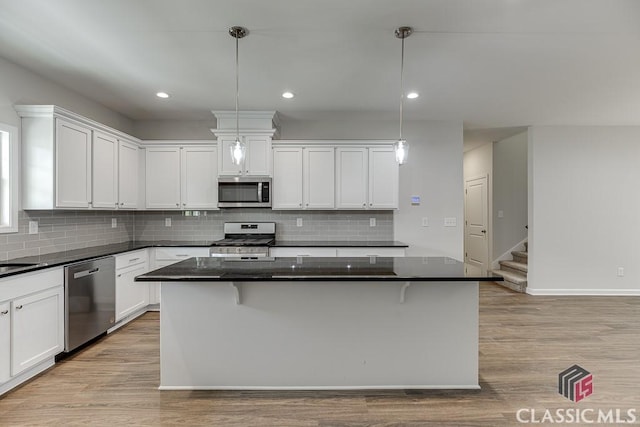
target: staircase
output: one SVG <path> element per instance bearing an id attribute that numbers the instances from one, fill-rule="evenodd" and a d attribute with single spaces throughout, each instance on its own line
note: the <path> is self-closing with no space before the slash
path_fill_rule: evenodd
<path id="1" fill-rule="evenodd" d="M 496 283 L 518 292 L 524 293 L 526 291 L 527 283 L 528 261 L 528 242 L 525 242 L 525 251 L 512 251 L 511 253 L 513 260 L 499 261 L 500 269 L 492 270 L 493 274 L 503 277 L 504 281 Z"/>

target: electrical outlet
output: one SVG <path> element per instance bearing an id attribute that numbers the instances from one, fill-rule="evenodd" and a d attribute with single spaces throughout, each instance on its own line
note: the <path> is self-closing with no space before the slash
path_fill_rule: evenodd
<path id="1" fill-rule="evenodd" d="M 112 218 L 111 221 L 111 227 L 113 228 L 117 228 L 117 218 Z"/>
<path id="2" fill-rule="evenodd" d="M 498 215 L 497 213 L 498 218 L 503 218 L 504 216 L 504 211 L 502 210 L 498 210 Z"/>
<path id="3" fill-rule="evenodd" d="M 29 221 L 29 234 L 37 234 L 38 232 L 38 222 L 36 221 Z"/>
<path id="4" fill-rule="evenodd" d="M 169 218 L 165 218 L 165 227 L 171 227 L 171 223 L 172 223 L 170 216 Z"/>
<path id="5" fill-rule="evenodd" d="M 376 218 L 369 218 L 369 223 L 370 227 L 375 227 L 376 225 Z"/>
<path id="6" fill-rule="evenodd" d="M 428 217 L 423 217 L 422 220 L 422 227 L 428 227 L 429 225 Z"/>
<path id="7" fill-rule="evenodd" d="M 198 211 L 194 211 L 192 212 L 193 216 L 197 217 L 200 216 L 200 212 Z"/>
<path id="8" fill-rule="evenodd" d="M 619 277 L 623 277 L 624 275 L 624 267 L 618 267 L 617 272 L 617 276 Z"/>
<path id="9" fill-rule="evenodd" d="M 303 225 L 303 219 L 301 218 L 297 218 L 296 221 L 296 226 L 298 227 L 302 227 Z"/>
<path id="10" fill-rule="evenodd" d="M 457 222 L 456 217 L 445 217 L 444 220 L 444 226 L 447 227 L 453 227 L 457 226 Z"/>

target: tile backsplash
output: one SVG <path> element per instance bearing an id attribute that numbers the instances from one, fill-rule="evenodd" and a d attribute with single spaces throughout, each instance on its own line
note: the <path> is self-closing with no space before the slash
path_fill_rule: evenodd
<path id="1" fill-rule="evenodd" d="M 339 240 L 393 240 L 393 211 L 279 211 L 254 209 L 224 209 L 216 211 L 197 211 L 199 215 L 186 216 L 184 212 L 172 211 L 105 212 L 101 211 L 21 211 L 19 215 L 19 233 L 0 234 L 0 260 L 4 260 L 136 240 L 160 240 L 207 241 L 223 238 L 223 223 L 233 221 L 276 221 L 277 240 L 316 240 L 320 241 Z M 29 234 L 29 221 L 38 221 L 38 234 Z M 375 218 L 376 226 L 370 227 L 370 218 Z M 297 218 L 302 218 L 302 227 L 297 226 Z M 170 218 L 171 226 L 166 225 L 166 218 Z M 112 228 L 112 221 L 115 217 L 116 227 Z"/>

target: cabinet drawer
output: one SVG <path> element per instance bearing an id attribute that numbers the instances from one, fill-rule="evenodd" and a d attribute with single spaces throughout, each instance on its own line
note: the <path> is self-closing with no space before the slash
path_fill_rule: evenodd
<path id="1" fill-rule="evenodd" d="M 405 257 L 405 248 L 394 248 L 374 247 L 369 248 L 337 248 L 337 257 L 369 257 L 373 256 L 386 257 Z"/>
<path id="2" fill-rule="evenodd" d="M 58 286 L 63 286 L 64 282 L 64 272 L 63 268 L 52 268 L 50 269 L 40 270 L 33 272 L 28 272 L 21 274 L 0 279 L 0 301 L 4 301 L 25 296 L 32 293 L 41 291 Z"/>
<path id="3" fill-rule="evenodd" d="M 269 248 L 269 255 L 272 257 L 296 257 L 300 256 L 317 257 L 336 257 L 336 248 L 302 247 L 283 247 L 279 248 Z"/>
<path id="4" fill-rule="evenodd" d="M 155 253 L 155 258 L 157 261 L 166 260 L 181 260 L 193 257 L 209 257 L 209 247 L 166 247 L 164 248 L 156 248 Z"/>
<path id="5" fill-rule="evenodd" d="M 148 251 L 146 249 L 125 253 L 126 254 L 117 255 L 115 259 L 116 270 L 127 267 L 140 264 L 146 263 L 148 260 Z"/>

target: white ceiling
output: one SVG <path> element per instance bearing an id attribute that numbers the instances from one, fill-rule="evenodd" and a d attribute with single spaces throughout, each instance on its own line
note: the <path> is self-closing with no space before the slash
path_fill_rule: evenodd
<path id="1" fill-rule="evenodd" d="M 240 108 L 244 110 L 275 109 L 288 118 L 314 117 L 329 112 L 359 112 L 382 118 L 397 118 L 399 103 L 400 40 L 392 34 L 401 25 L 413 26 L 415 33 L 405 41 L 405 88 L 419 91 L 419 99 L 405 101 L 405 118 L 464 120 L 465 129 L 514 129 L 533 124 L 582 124 L 640 125 L 640 0 L 625 0 L 209 0 L 0 0 L 0 55 L 136 120 L 141 119 L 210 119 L 210 110 L 235 109 L 234 39 L 227 34 L 231 25 L 247 26 L 251 34 L 240 41 Z M 159 89 L 173 95 L 166 101 L 154 96 Z M 285 89 L 297 94 L 292 101 L 280 97 Z"/>

